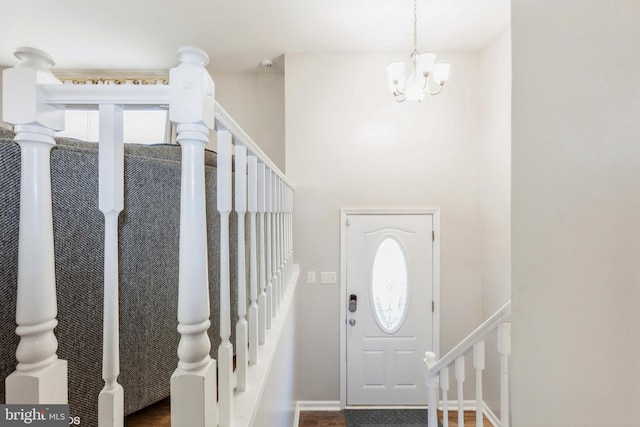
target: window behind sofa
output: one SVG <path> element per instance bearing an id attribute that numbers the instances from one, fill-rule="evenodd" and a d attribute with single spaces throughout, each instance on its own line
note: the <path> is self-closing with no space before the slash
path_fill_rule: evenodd
<path id="1" fill-rule="evenodd" d="M 124 143 L 148 144 L 169 143 L 173 141 L 171 124 L 168 119 L 168 109 L 148 109 L 144 110 L 126 110 L 124 114 Z M 86 77 L 84 71 L 61 71 L 55 74 L 64 84 L 79 85 L 168 85 L 168 77 L 162 73 L 146 72 L 141 73 L 128 71 L 109 70 L 105 72 L 106 77 Z M 98 143 L 99 135 L 99 115 L 97 110 L 75 109 L 68 109 L 65 115 L 65 130 L 55 136 L 74 138 Z M 131 77 L 122 77 L 124 74 Z"/>
<path id="2" fill-rule="evenodd" d="M 167 143 L 171 140 L 171 128 L 168 119 L 168 110 L 126 110 L 124 114 L 124 143 L 131 143 L 148 144 Z M 99 138 L 99 115 L 97 110 L 77 110 L 67 110 L 65 116 L 65 130 L 57 133 L 57 136 L 74 138 L 94 142 L 98 142 Z"/>

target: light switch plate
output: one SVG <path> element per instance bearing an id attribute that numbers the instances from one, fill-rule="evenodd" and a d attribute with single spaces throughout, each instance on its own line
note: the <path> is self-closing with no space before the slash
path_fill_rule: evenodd
<path id="1" fill-rule="evenodd" d="M 314 271 L 308 271 L 307 274 L 307 283 L 312 284 L 312 283 L 316 283 L 316 272 Z"/>
<path id="2" fill-rule="evenodd" d="M 321 283 L 324 284 L 333 284 L 337 283 L 336 272 L 321 272 Z"/>

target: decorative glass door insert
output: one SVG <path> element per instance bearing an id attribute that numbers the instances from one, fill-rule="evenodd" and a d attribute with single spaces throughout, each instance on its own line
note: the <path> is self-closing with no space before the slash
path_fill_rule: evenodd
<path id="1" fill-rule="evenodd" d="M 373 264 L 371 285 L 372 289 L 372 306 L 376 320 L 383 331 L 390 334 L 398 330 L 401 326 L 406 316 L 408 299 L 407 263 L 405 253 L 399 241 L 388 235 L 381 242 L 376 252 Z"/>

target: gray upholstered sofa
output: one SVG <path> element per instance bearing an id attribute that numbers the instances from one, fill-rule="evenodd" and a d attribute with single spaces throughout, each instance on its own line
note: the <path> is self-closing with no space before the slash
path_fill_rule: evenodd
<path id="1" fill-rule="evenodd" d="M 120 326 L 121 382 L 125 391 L 125 414 L 131 413 L 168 396 L 171 375 L 177 365 L 177 313 L 180 194 L 180 147 L 172 145 L 152 146 L 126 145 L 125 150 L 125 208 L 120 217 Z M 101 377 L 102 335 L 104 219 L 98 208 L 98 167 L 97 144 L 61 138 L 51 152 L 52 186 L 58 315 L 56 333 L 59 343 L 58 356 L 68 361 L 70 415 L 80 417 L 83 426 L 97 426 L 97 397 L 103 385 Z M 15 352 L 19 337 L 15 333 L 15 313 L 17 280 L 20 172 L 20 150 L 9 130 L 0 132 L 0 343 L 0 402 L 5 403 L 5 378 L 16 368 Z M 209 274 L 212 326 L 209 333 L 214 356 L 219 342 L 218 330 L 219 222 L 215 204 L 215 152 L 206 152 L 206 166 Z M 235 266 L 231 265 L 232 285 L 235 281 Z M 231 244 L 231 260 L 235 259 L 235 245 Z M 235 220 L 232 215 L 231 229 L 235 231 Z M 232 291 L 232 307 L 237 305 Z M 232 309 L 232 320 L 236 318 L 236 310 Z"/>

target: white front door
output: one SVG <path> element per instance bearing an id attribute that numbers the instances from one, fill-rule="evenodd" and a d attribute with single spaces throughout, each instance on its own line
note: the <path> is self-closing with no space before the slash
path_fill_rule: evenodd
<path id="1" fill-rule="evenodd" d="M 346 290 L 347 301 L 346 314 L 346 405 L 425 405 L 427 397 L 422 367 L 425 352 L 433 350 L 433 247 L 432 243 L 433 215 L 425 214 L 375 215 L 348 215 L 347 227 Z"/>

